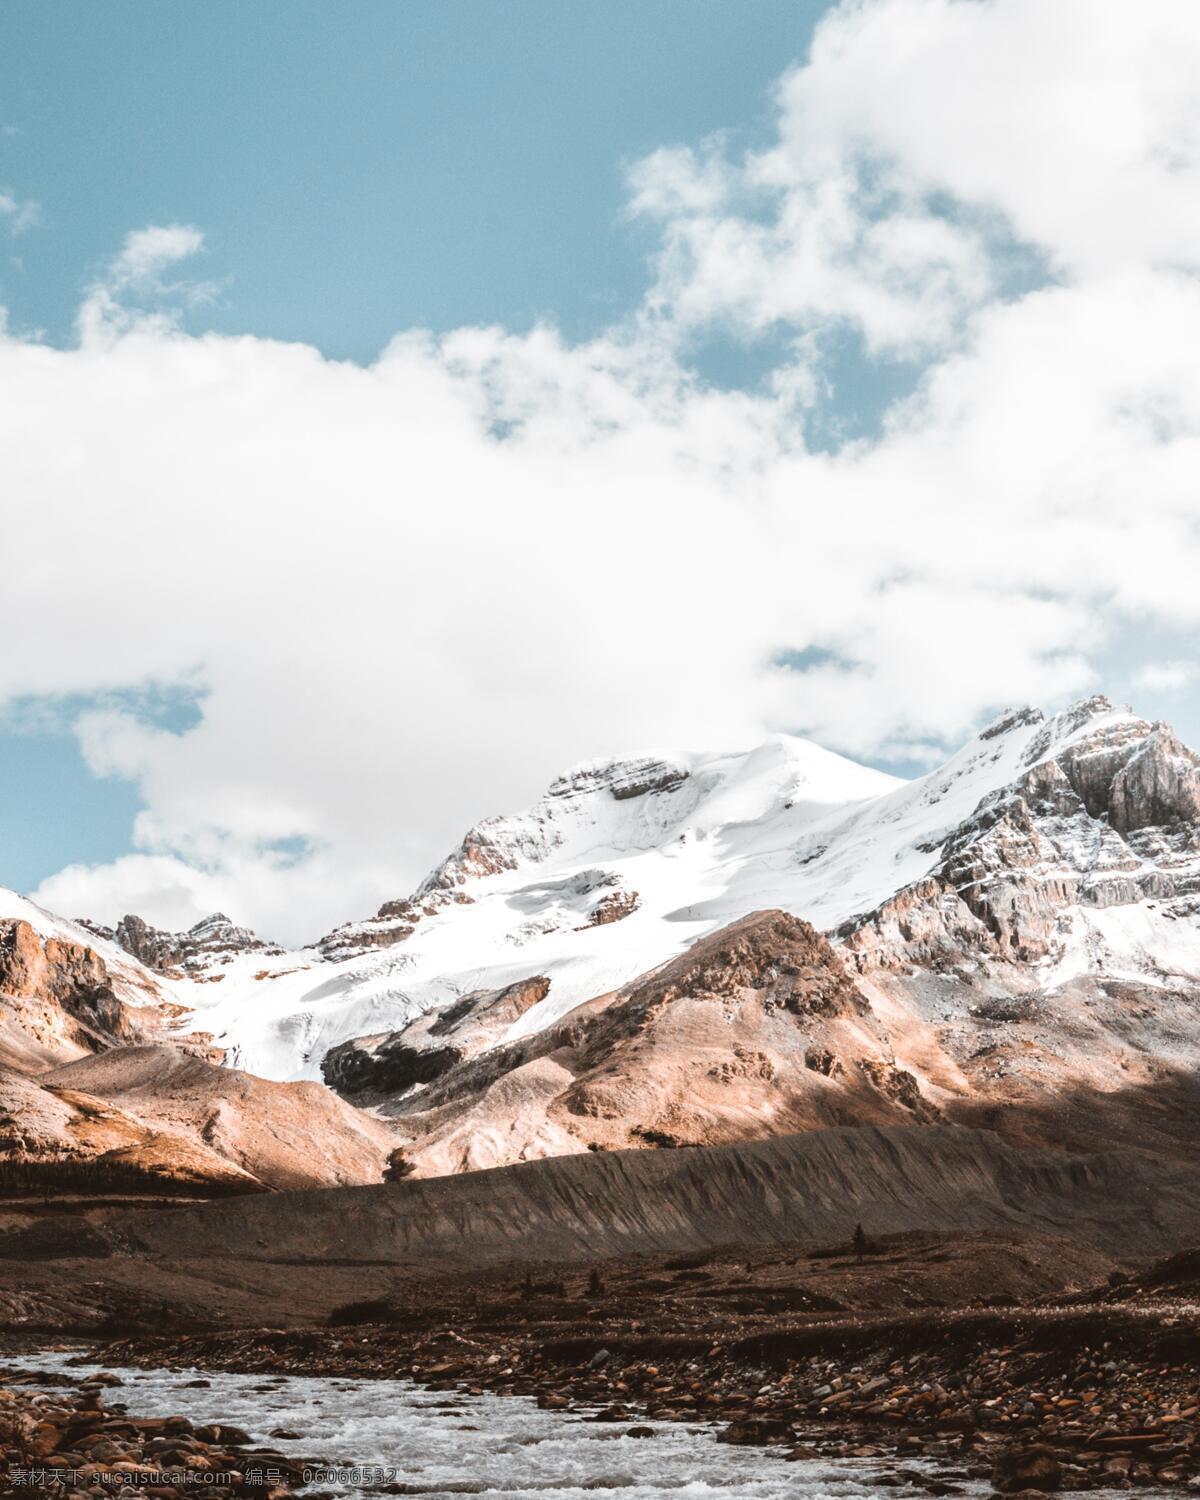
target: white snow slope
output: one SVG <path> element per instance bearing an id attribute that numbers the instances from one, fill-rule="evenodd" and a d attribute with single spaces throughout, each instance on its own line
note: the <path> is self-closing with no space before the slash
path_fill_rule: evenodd
<path id="1" fill-rule="evenodd" d="M 156 980 L 163 992 L 193 1010 L 183 1028 L 210 1031 L 235 1065 L 273 1079 L 319 1078 L 323 1054 L 345 1039 L 395 1030 L 416 1014 L 476 989 L 493 989 L 536 974 L 550 978 L 550 993 L 516 1022 L 511 1035 L 538 1030 L 585 999 L 600 995 L 675 956 L 701 936 L 756 909 L 781 907 L 826 930 L 875 907 L 937 866 L 943 841 L 993 792 L 1072 744 L 1113 727 L 1151 728 L 1128 712 L 1095 698 L 1047 721 L 1036 709 L 1006 714 L 930 775 L 908 783 L 854 763 L 801 738 L 778 736 L 745 753 L 658 753 L 583 764 L 559 779 L 529 811 L 481 824 L 415 894 L 405 919 L 413 931 L 400 942 L 353 953 L 357 940 L 388 924 L 378 918 L 339 930 L 335 942 L 287 955 L 235 955 L 200 979 Z M 1146 971 L 1145 953 L 1180 973 L 1200 973 L 1200 943 L 1194 923 L 1178 924 L 1144 901 L 1123 909 L 1076 907 L 1064 915 L 1064 948 L 1046 963 L 1065 975 L 1079 968 Z M 633 903 L 632 913 L 599 925 L 586 925 L 603 900 Z"/>

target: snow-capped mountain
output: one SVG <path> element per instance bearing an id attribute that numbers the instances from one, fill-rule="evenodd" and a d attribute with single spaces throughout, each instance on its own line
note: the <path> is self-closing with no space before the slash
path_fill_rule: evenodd
<path id="1" fill-rule="evenodd" d="M 780 884 L 799 873 L 793 854 L 807 831 L 903 784 L 800 739 L 779 736 L 751 751 L 729 754 L 665 753 L 583 764 L 553 782 L 545 795 L 525 813 L 479 824 L 408 900 L 386 904 L 375 918 L 338 928 L 311 949 L 266 959 L 256 954 L 226 965 L 220 983 L 184 981 L 172 990 L 239 1065 L 269 1077 L 320 1077 L 320 1061 L 335 1044 L 365 1033 L 391 1030 L 433 1006 L 540 974 L 549 978 L 549 993 L 518 1024 L 534 1030 L 681 951 L 703 934 L 757 905 L 779 904 Z"/>
<path id="2" fill-rule="evenodd" d="M 1178 1142 L 1200 1071 L 1200 760 L 1165 727 L 1095 697 L 1049 718 L 1028 707 L 1003 714 L 930 775 L 906 783 L 789 736 L 734 754 L 661 752 L 587 763 L 558 778 L 528 811 L 480 823 L 415 892 L 297 952 L 283 952 L 218 914 L 183 934 L 160 932 L 129 916 L 111 931 L 64 921 L 9 893 L 0 898 L 6 1044 L 17 1068 L 32 1072 L 96 1050 L 164 1039 L 273 1080 L 320 1079 L 388 1116 L 400 1147 L 392 1172 L 438 1173 L 561 1152 L 709 1142 L 836 1124 L 943 1118 L 1026 1132 L 1042 1141 L 1125 1129 Z"/>
<path id="3" fill-rule="evenodd" d="M 660 753 L 585 764 L 559 778 L 529 811 L 480 823 L 411 897 L 386 904 L 374 918 L 345 925 L 303 952 L 226 951 L 181 979 L 158 980 L 191 1012 L 185 1024 L 211 1032 L 238 1065 L 272 1078 L 319 1077 L 324 1054 L 349 1038 L 391 1032 L 433 1007 L 542 975 L 547 993 L 511 1023 L 513 1038 L 540 1031 L 584 1001 L 614 990 L 749 912 L 778 907 L 831 934 L 858 968 L 1014 964 L 1046 986 L 1083 972 L 1193 977 L 1200 973 L 1200 941 L 1191 904 L 1200 858 L 1196 851 L 1197 761 L 1169 732 L 1097 697 L 1049 719 L 1033 708 L 1004 714 L 929 776 L 905 783 L 796 738 L 778 736 L 748 752 L 721 754 Z"/>

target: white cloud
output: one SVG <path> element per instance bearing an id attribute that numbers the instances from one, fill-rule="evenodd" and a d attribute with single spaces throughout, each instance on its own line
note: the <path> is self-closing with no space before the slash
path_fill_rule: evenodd
<path id="1" fill-rule="evenodd" d="M 165 273 L 203 252 L 206 243 L 202 232 L 192 225 L 172 224 L 150 226 L 128 233 L 120 251 L 89 288 L 79 309 L 77 324 L 81 345 L 99 345 L 138 326 L 142 332 L 169 331 L 177 325 L 180 310 L 210 301 L 218 289 L 214 282 L 185 277 L 168 280 Z"/>
<path id="2" fill-rule="evenodd" d="M 523 804 L 572 759 L 648 744 L 735 745 L 773 728 L 800 728 L 857 753 L 950 743 L 988 710 L 1015 699 L 1054 700 L 1096 686 L 1094 660 L 1132 618 L 1183 628 L 1199 621 L 1196 473 L 1200 450 L 1200 298 L 1194 120 L 1200 117 L 1200 8 L 1156 2 L 1117 12 L 1084 0 L 880 0 L 843 6 L 820 28 L 811 61 L 781 82 L 776 143 L 739 159 L 721 146 L 656 153 L 633 173 L 634 207 L 660 224 L 663 246 L 646 306 L 603 339 L 571 347 L 552 328 L 402 335 L 368 369 L 327 360 L 305 346 L 183 332 L 159 305 L 178 303 L 199 232 L 178 225 L 134 234 L 86 301 L 77 349 L 0 340 L 7 572 L 0 613 L 0 696 L 94 693 L 183 681 L 204 691 L 200 722 L 181 734 L 112 708 L 82 716 L 78 732 L 92 768 L 137 779 L 145 800 L 131 856 L 98 870 L 64 870 L 37 893 L 52 907 L 107 917 L 129 908 L 177 924 L 216 905 L 283 938 L 303 938 L 408 889 L 474 818 Z M 829 329 L 926 364 L 917 394 L 892 410 L 879 440 L 812 452 L 803 439 Z M 686 369 L 688 332 L 782 329 L 792 353 L 760 391 L 714 392 Z M 812 645 L 830 655 L 805 673 L 775 666 L 779 653 Z"/>
<path id="3" fill-rule="evenodd" d="M 778 90 L 778 136 L 770 146 L 731 160 L 718 141 L 702 151 L 663 149 L 638 165 L 632 175 L 633 207 L 663 225 L 657 301 L 671 321 L 687 326 L 720 317 L 753 330 L 777 324 L 850 324 L 875 348 L 913 355 L 959 336 L 965 320 L 1024 262 L 1021 247 L 1065 279 L 1151 267 L 1196 267 L 1200 260 L 1200 131 L 1195 84 L 1200 63 L 1200 21 L 1188 0 L 1148 0 L 1136 10 L 1085 0 L 849 0 L 822 20 L 808 62 L 785 75 Z"/>
<path id="4" fill-rule="evenodd" d="M 111 265 L 108 282 L 118 288 L 130 286 L 158 288 L 163 272 L 200 252 L 204 245 L 204 235 L 193 226 L 173 224 L 164 226 L 151 226 L 131 233 L 127 236 L 122 249 Z"/>
<path id="5" fill-rule="evenodd" d="M 1188 687 L 1200 676 L 1200 665 L 1193 661 L 1175 660 L 1147 663 L 1134 674 L 1134 683 L 1136 687 L 1152 693 L 1176 694 Z"/>

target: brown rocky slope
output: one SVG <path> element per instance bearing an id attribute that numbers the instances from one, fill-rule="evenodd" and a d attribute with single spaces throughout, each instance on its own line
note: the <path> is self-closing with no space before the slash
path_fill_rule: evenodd
<path id="1" fill-rule="evenodd" d="M 382 1106 L 407 1141 L 395 1169 L 427 1176 L 582 1150 L 713 1144 L 847 1124 L 932 1121 L 939 1112 L 912 1075 L 897 1067 L 887 1034 L 829 942 L 800 919 L 779 911 L 754 914 L 698 943 L 687 953 L 609 996 L 584 1004 L 544 1031 L 453 1060 Z M 376 1058 L 405 1051 L 430 1059 L 425 1016 L 376 1050 Z M 335 1082 L 348 1049 L 334 1054 L 328 1074 Z M 448 1030 L 439 1061 L 454 1040 Z"/>
<path id="2" fill-rule="evenodd" d="M 318 1083 L 273 1083 L 160 1043 L 138 1047 L 112 1049 L 39 1076 L 37 1083 L 60 1096 L 80 1093 L 100 1100 L 143 1122 L 151 1130 L 196 1143 L 265 1188 L 280 1189 L 343 1185 L 379 1181 L 395 1137 L 387 1124 L 347 1104 Z"/>

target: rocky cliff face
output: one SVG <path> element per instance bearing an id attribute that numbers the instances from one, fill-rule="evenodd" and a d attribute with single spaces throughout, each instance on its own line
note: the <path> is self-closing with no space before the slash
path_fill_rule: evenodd
<path id="1" fill-rule="evenodd" d="M 1074 913 L 1081 908 L 1135 907 L 1151 901 L 1166 920 L 1193 920 L 1200 907 L 1200 760 L 1165 727 L 1129 717 L 1112 719 L 1108 702 L 1098 698 L 1076 708 L 1066 722 L 1043 727 L 1024 750 L 1015 779 L 987 795 L 940 843 L 940 860 L 930 874 L 895 893 L 874 910 L 843 923 L 839 932 L 858 967 L 952 966 L 974 961 L 1028 965 L 1063 956 L 1071 938 Z M 1077 735 L 1061 745 L 1061 733 L 1077 721 Z"/>
<path id="2" fill-rule="evenodd" d="M 134 1039 L 141 1033 L 134 1015 L 116 998 L 105 963 L 92 949 L 60 938 L 42 938 L 28 922 L 9 919 L 0 921 L 0 1058 L 18 1066 L 36 1066 Z"/>

